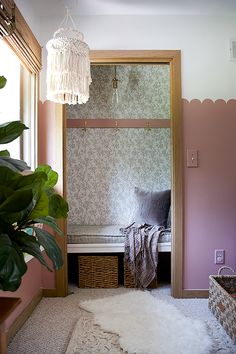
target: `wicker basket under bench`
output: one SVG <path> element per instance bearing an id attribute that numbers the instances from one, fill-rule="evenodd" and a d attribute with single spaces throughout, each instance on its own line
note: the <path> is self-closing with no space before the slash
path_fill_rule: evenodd
<path id="1" fill-rule="evenodd" d="M 219 270 L 217 277 L 212 275 L 209 278 L 209 307 L 212 311 L 225 330 L 235 343 L 236 345 L 236 297 L 235 299 L 236 291 L 236 275 L 219 275 L 223 269 L 229 269 L 234 272 L 233 268 L 227 267 L 221 267 Z"/>
<path id="2" fill-rule="evenodd" d="M 129 268 L 128 262 L 127 262 L 124 257 L 124 287 L 129 288 L 135 288 L 135 280 L 134 276 Z M 157 280 L 157 274 L 155 277 L 149 285 L 148 288 L 151 289 L 157 288 L 158 285 Z"/>
<path id="3" fill-rule="evenodd" d="M 80 288 L 118 288 L 118 256 L 102 255 L 78 255 L 78 283 Z"/>

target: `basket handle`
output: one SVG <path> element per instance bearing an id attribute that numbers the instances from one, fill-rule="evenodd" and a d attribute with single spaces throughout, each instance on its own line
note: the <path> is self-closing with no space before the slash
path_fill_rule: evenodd
<path id="1" fill-rule="evenodd" d="M 224 269 L 228 269 L 234 273 L 236 273 L 234 269 L 228 266 L 224 266 L 220 267 L 218 271 L 218 275 L 220 275 L 222 270 Z"/>

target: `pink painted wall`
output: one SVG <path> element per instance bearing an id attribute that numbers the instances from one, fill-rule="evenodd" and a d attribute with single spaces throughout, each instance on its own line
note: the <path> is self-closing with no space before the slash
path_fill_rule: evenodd
<path id="1" fill-rule="evenodd" d="M 236 100 L 231 100 L 227 103 L 222 100 L 213 101 L 209 100 L 199 101 L 194 99 L 190 102 L 183 100 L 183 122 L 184 154 L 186 158 L 186 149 L 197 149 L 199 153 L 199 168 L 187 168 L 185 158 L 184 165 L 184 289 L 208 289 L 208 278 L 210 274 L 216 274 L 219 266 L 214 264 L 214 249 L 225 249 L 225 264 L 236 269 L 236 159 L 235 155 L 236 151 Z M 55 119 L 55 104 L 47 101 L 39 105 L 39 163 L 49 162 L 53 166 L 56 153 L 60 156 L 60 151 L 55 151 L 58 147 L 55 136 L 55 132 L 58 128 Z M 46 287 L 54 287 L 54 274 L 43 271 L 43 282 Z"/>
<path id="2" fill-rule="evenodd" d="M 42 287 L 42 271 L 41 273 L 42 268 L 41 264 L 34 258 L 27 263 L 28 269 L 26 273 L 22 278 L 22 282 L 18 290 L 14 292 L 4 292 L 0 291 L 0 297 L 17 297 L 21 298 L 21 303 L 13 312 L 9 317 L 6 322 L 6 328 L 8 328 L 14 321 L 17 317 L 27 306 L 31 301 L 39 292 Z"/>
<path id="3" fill-rule="evenodd" d="M 236 100 L 231 100 L 227 103 L 222 100 L 213 101 L 209 100 L 199 101 L 194 99 L 190 102 L 183 100 L 184 157 L 186 157 L 186 149 L 197 149 L 199 153 L 199 168 L 187 168 L 184 160 L 184 191 L 185 195 L 184 228 L 184 289 L 208 289 L 208 275 L 216 274 L 220 266 L 214 264 L 214 249 L 225 249 L 225 264 L 234 268 L 236 267 Z"/>
<path id="4" fill-rule="evenodd" d="M 48 164 L 55 168 L 55 153 L 56 149 L 55 130 L 55 116 L 56 114 L 55 105 L 53 102 L 47 101 L 43 104 L 40 100 L 39 104 L 38 131 L 38 164 Z M 49 272 L 46 268 L 42 268 L 42 280 L 44 288 L 55 288 L 55 272 Z"/>
<path id="5" fill-rule="evenodd" d="M 55 114 L 55 104 L 52 102 L 46 100 L 43 104 L 40 100 L 38 108 L 39 109 L 38 114 L 39 118 L 38 119 L 38 162 L 40 164 L 46 163 L 53 162 L 56 147 L 55 142 L 55 118 L 54 120 Z"/>

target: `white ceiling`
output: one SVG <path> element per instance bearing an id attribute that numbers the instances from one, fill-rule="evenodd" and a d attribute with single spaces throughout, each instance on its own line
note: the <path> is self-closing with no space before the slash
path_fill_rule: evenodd
<path id="1" fill-rule="evenodd" d="M 30 7 L 33 12 L 40 16 L 63 16 L 66 6 L 70 9 L 72 16 L 95 15 L 164 15 L 178 15 L 182 14 L 186 15 L 190 14 L 213 15 L 236 15 L 236 0 L 24 0 L 24 5 Z"/>

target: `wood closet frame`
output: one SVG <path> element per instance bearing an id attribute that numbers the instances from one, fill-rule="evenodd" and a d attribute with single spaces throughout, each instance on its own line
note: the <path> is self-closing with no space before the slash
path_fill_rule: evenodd
<path id="1" fill-rule="evenodd" d="M 133 63 L 138 64 L 145 64 L 164 63 L 170 65 L 170 87 L 171 141 L 171 192 L 172 214 L 172 237 L 171 260 L 171 293 L 173 297 L 179 298 L 183 297 L 183 161 L 182 118 L 181 89 L 181 52 L 177 50 L 93 50 L 90 53 L 91 64 L 112 64 L 117 63 L 129 64 Z M 61 296 L 66 295 L 68 290 L 67 269 L 67 261 L 60 271 L 56 272 L 56 283 L 57 295 Z M 63 116 L 63 130 L 64 150 L 63 163 L 64 197 L 66 197 L 66 123 L 65 108 L 60 112 Z M 60 241 L 61 246 L 64 251 L 64 258 L 67 259 L 67 237 Z M 65 236 L 66 234 L 66 224 L 65 226 Z"/>

